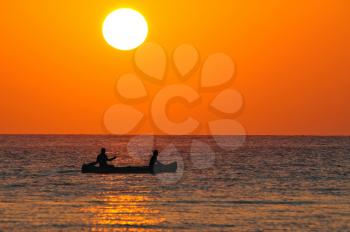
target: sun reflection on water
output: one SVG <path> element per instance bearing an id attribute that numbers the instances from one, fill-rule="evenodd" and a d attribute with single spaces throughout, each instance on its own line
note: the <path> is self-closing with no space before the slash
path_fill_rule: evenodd
<path id="1" fill-rule="evenodd" d="M 94 225 L 94 231 L 103 231 L 103 228 L 111 228 L 115 227 L 119 228 L 123 227 L 128 228 L 138 228 L 138 231 L 143 228 L 150 228 L 159 226 L 163 222 L 165 221 L 165 218 L 161 216 L 160 211 L 151 207 L 151 203 L 155 200 L 149 197 L 144 196 L 132 195 L 107 195 L 98 201 L 97 205 L 83 209 L 83 211 L 92 215 L 90 223 Z"/>

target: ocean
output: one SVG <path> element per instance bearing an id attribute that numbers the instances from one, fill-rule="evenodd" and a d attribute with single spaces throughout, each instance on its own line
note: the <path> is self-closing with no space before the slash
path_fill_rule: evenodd
<path id="1" fill-rule="evenodd" d="M 231 142 L 235 144 L 235 137 L 224 137 L 227 146 L 224 150 L 209 136 L 164 136 L 148 137 L 77 135 L 0 135 L 0 231 L 183 231 L 350 231 L 350 137 L 270 136 L 246 136 L 244 145 L 230 147 Z M 161 162 L 165 162 L 178 161 L 178 173 L 155 175 L 147 174 L 83 174 L 80 169 L 82 164 L 95 161 L 101 147 L 106 147 L 110 157 L 116 154 L 118 158 L 111 163 L 118 166 L 137 165 L 147 165 L 153 149 L 159 149 Z"/>

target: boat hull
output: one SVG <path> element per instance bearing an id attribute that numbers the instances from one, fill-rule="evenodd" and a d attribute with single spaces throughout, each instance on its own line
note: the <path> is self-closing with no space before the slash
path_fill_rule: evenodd
<path id="1" fill-rule="evenodd" d="M 113 174 L 122 174 L 143 173 L 155 174 L 160 173 L 172 173 L 176 172 L 177 168 L 177 164 L 178 163 L 174 162 L 166 165 L 156 165 L 153 170 L 148 166 L 138 166 L 114 167 L 113 166 L 104 168 L 97 167 L 92 165 L 88 165 L 84 164 L 82 167 L 82 173 Z"/>

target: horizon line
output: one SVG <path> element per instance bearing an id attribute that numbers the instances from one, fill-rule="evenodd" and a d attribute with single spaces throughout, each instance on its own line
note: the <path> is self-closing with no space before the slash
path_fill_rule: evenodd
<path id="1" fill-rule="evenodd" d="M 187 134 L 179 135 L 157 134 L 148 134 L 144 133 L 140 134 L 116 134 L 90 133 L 0 133 L 0 136 L 33 136 L 287 136 L 285 137 L 292 136 L 297 136 L 326 137 L 350 137 L 350 134 L 250 134 L 242 135 L 244 134 L 239 135 L 229 134 Z"/>

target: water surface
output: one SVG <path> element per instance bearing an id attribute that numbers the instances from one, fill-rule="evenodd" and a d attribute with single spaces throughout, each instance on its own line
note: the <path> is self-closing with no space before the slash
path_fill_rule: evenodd
<path id="1" fill-rule="evenodd" d="M 155 147 L 161 150 L 173 143 L 181 157 L 169 156 L 181 163 L 183 172 L 174 178 L 170 177 L 159 177 L 147 174 L 111 175 L 81 174 L 80 169 L 82 163 L 94 161 L 100 147 L 105 146 L 110 152 L 121 151 L 116 162 L 120 165 L 143 165 L 150 156 L 148 144 L 140 144 L 139 154 L 128 153 L 127 146 L 131 137 L 105 136 L 16 136 L 2 135 L 0 141 L 0 231 L 75 231 L 79 230 L 98 231 L 124 230 L 151 231 L 169 230 L 210 231 L 350 231 L 350 137 L 298 137 L 254 136 L 248 137 L 244 146 L 232 151 L 220 150 L 209 137 L 156 137 Z M 190 147 L 192 139 L 198 139 L 207 144 L 214 150 L 204 161 L 212 159 L 212 166 L 205 164 L 195 164 Z"/>

